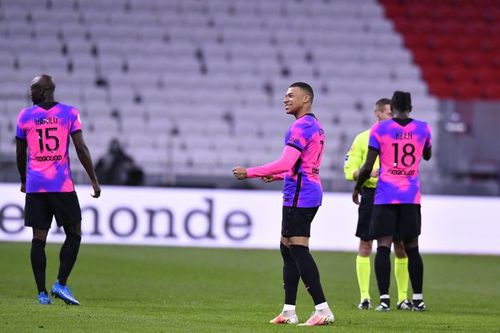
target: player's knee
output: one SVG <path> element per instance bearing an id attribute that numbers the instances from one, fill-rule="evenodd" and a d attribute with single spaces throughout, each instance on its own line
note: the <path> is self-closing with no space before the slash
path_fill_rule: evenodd
<path id="1" fill-rule="evenodd" d="M 291 246 L 301 246 L 308 247 L 309 245 L 309 238 L 307 237 L 303 237 L 299 236 L 301 237 L 292 237 L 288 238 L 288 245 Z"/>
<path id="2" fill-rule="evenodd" d="M 47 238 L 48 232 L 48 230 L 40 229 L 33 229 L 33 240 L 39 240 L 45 242 Z"/>
<path id="3" fill-rule="evenodd" d="M 286 264 L 290 262 L 294 263 L 293 262 L 293 258 L 289 247 L 282 243 L 280 243 L 280 251 L 283 259 L 285 263 Z"/>
<path id="4" fill-rule="evenodd" d="M 418 238 L 412 238 L 414 239 L 409 239 L 404 241 L 404 248 L 407 254 L 410 249 L 417 248 L 418 246 Z"/>
<path id="5" fill-rule="evenodd" d="M 402 258 L 406 258 L 407 257 L 406 250 L 405 252 L 404 248 L 394 248 L 394 251 L 395 257 L 402 259 Z"/>
<path id="6" fill-rule="evenodd" d="M 76 243 L 80 243 L 81 241 L 81 235 L 77 233 L 69 232 L 67 233 L 66 234 L 66 239 L 68 239 Z"/>
<path id="7" fill-rule="evenodd" d="M 64 230 L 67 237 L 81 238 L 81 225 L 79 222 L 78 224 L 68 225 L 64 226 Z"/>
<path id="8" fill-rule="evenodd" d="M 404 246 L 405 245 L 401 242 L 394 242 L 394 253 L 397 258 L 405 258 L 407 257 L 406 252 Z"/>
<path id="9" fill-rule="evenodd" d="M 359 250 L 358 249 L 358 254 L 363 257 L 369 257 L 372 251 L 372 241 L 360 241 Z"/>

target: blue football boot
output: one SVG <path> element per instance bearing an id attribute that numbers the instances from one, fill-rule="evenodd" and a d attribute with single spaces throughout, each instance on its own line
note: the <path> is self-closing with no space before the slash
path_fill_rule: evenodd
<path id="1" fill-rule="evenodd" d="M 38 303 L 42 305 L 48 305 L 52 304 L 52 302 L 49 296 L 46 292 L 40 292 L 38 295 Z"/>
<path id="2" fill-rule="evenodd" d="M 73 305 L 80 305 L 79 301 L 75 299 L 70 290 L 67 286 L 64 286 L 59 283 L 59 281 L 56 281 L 51 291 L 52 296 L 59 298 L 66 302 L 66 304 Z"/>

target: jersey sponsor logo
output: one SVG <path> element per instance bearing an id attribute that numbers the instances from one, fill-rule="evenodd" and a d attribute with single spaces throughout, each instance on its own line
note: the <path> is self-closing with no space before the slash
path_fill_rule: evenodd
<path id="1" fill-rule="evenodd" d="M 415 170 L 407 170 L 391 168 L 388 171 L 389 174 L 394 175 L 412 176 L 415 175 Z"/>
<path id="2" fill-rule="evenodd" d="M 40 162 L 55 161 L 59 161 L 63 159 L 62 155 L 51 155 L 49 156 L 39 156 L 35 157 L 35 160 Z"/>

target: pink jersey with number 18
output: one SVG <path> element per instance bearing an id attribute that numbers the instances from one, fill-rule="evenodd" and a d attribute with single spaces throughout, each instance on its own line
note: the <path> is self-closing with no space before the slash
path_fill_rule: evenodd
<path id="1" fill-rule="evenodd" d="M 374 204 L 419 204 L 421 196 L 420 189 L 419 170 L 419 166 L 424 150 L 430 148 L 432 144 L 430 126 L 425 122 L 409 118 L 407 122 L 397 119 L 389 119 L 375 124 L 371 129 L 369 141 L 369 148 L 379 151 L 380 161 L 379 179 L 377 184 Z"/>

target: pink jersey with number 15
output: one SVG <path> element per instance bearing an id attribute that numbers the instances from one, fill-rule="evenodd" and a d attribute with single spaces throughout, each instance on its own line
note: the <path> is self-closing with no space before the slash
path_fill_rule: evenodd
<path id="1" fill-rule="evenodd" d="M 74 191 L 74 187 L 71 175 L 68 154 L 69 143 L 71 134 L 81 130 L 81 124 L 78 110 L 71 106 L 57 103 L 48 110 L 36 105 L 24 109 L 19 113 L 16 131 L 16 137 L 23 140 L 27 140 L 28 152 L 26 183 L 26 193 L 51 192 L 70 192 Z"/>

